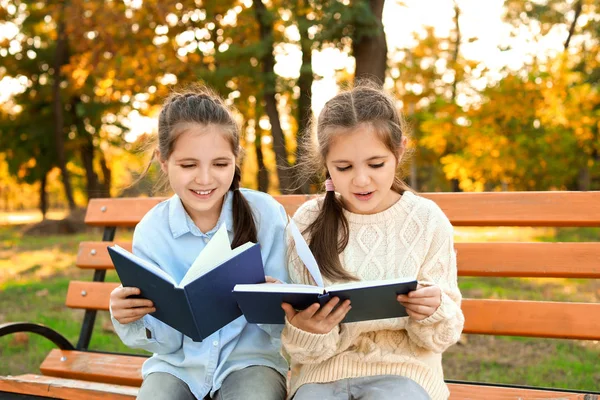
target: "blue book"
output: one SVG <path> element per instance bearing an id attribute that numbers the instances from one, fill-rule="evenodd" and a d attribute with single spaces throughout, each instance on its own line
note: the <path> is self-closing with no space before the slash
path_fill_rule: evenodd
<path id="1" fill-rule="evenodd" d="M 413 278 L 404 278 L 389 280 L 352 282 L 324 287 L 322 276 L 316 260 L 309 247 L 294 222 L 290 220 L 288 227 L 295 244 L 297 254 L 306 267 L 317 286 L 297 284 L 271 284 L 263 285 L 239 284 L 234 287 L 234 295 L 247 321 L 252 323 L 283 324 L 285 315 L 280 305 L 284 302 L 291 304 L 296 310 L 302 310 L 317 302 L 322 306 L 336 296 L 341 300 L 339 304 L 345 300 L 350 299 L 352 307 L 342 322 L 345 323 L 407 316 L 405 307 L 397 301 L 397 295 L 405 294 L 416 289 L 417 281 Z"/>
<path id="2" fill-rule="evenodd" d="M 296 310 L 302 310 L 315 303 L 322 305 L 326 304 L 331 298 L 338 297 L 342 301 L 350 299 L 352 307 L 342 322 L 346 323 L 369 320 L 403 317 L 408 315 L 404 306 L 398 302 L 396 298 L 398 294 L 405 294 L 416 289 L 417 281 L 409 277 L 409 279 L 403 279 L 357 282 L 333 285 L 324 288 L 318 286 L 290 284 L 269 284 L 263 285 L 239 284 L 234 287 L 233 293 L 247 321 L 251 323 L 276 324 L 283 324 L 285 315 L 281 306 L 282 302 L 290 303 Z"/>
<path id="3" fill-rule="evenodd" d="M 138 287 L 141 292 L 140 297 L 153 301 L 156 311 L 151 315 L 196 341 L 201 341 L 234 320 L 243 315 L 232 293 L 235 284 L 257 284 L 266 282 L 259 244 L 247 243 L 232 250 L 223 224 L 203 250 L 180 282 L 175 282 L 171 276 L 157 266 L 116 245 L 108 247 L 108 251 L 123 286 Z"/>

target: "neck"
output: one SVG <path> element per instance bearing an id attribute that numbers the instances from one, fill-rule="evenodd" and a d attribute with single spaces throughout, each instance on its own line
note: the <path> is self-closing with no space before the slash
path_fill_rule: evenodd
<path id="1" fill-rule="evenodd" d="M 190 210 L 184 205 L 185 210 L 191 218 L 195 225 L 204 233 L 208 232 L 216 226 L 219 219 L 224 202 L 224 196 L 214 207 L 208 210 L 204 211 L 196 211 Z"/>

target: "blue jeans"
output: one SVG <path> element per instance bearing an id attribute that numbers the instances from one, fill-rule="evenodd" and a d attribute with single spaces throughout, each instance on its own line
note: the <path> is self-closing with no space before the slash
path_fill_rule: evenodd
<path id="1" fill-rule="evenodd" d="M 295 400 L 311 400 L 316 399 L 339 400 L 431 400 L 426 391 L 418 384 L 414 381 L 406 377 L 391 375 L 383 375 L 377 376 L 343 379 L 334 382 L 322 383 L 305 384 L 300 387 L 293 398 Z"/>
<path id="2" fill-rule="evenodd" d="M 286 386 L 286 378 L 271 368 L 263 366 L 251 366 L 232 373 L 226 377 L 221 387 L 216 393 L 212 400 L 285 400 L 287 391 Z M 138 400 L 197 400 L 185 382 L 168 373 L 157 372 L 149 374 L 144 380 L 137 397 Z M 209 395 L 204 400 L 210 400 Z"/>

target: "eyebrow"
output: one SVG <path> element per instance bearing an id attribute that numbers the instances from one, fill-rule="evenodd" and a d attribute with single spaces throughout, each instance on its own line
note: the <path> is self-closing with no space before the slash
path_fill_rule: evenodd
<path id="1" fill-rule="evenodd" d="M 177 159 L 176 162 L 198 162 L 199 160 L 195 158 L 189 157 L 185 157 L 187 158 Z M 218 157 L 210 161 L 212 162 L 223 161 L 230 161 L 232 160 L 228 157 Z"/>
<path id="2" fill-rule="evenodd" d="M 366 160 L 367 162 L 379 159 L 383 159 L 389 157 L 386 155 L 382 155 L 380 156 L 375 156 L 371 157 Z M 350 161 L 341 159 L 342 160 L 335 160 L 331 162 L 333 163 L 351 163 Z"/>

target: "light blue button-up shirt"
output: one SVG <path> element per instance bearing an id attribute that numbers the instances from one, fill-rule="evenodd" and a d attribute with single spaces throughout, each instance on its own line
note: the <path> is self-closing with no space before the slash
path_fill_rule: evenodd
<path id="1" fill-rule="evenodd" d="M 212 397 L 230 373 L 252 365 L 261 365 L 273 368 L 285 376 L 289 366 L 279 353 L 281 326 L 249 324 L 243 316 L 233 321 L 201 342 L 196 342 L 150 315 L 139 320 L 123 325 L 112 319 L 116 332 L 124 343 L 130 347 L 143 349 L 155 353 L 142 365 L 143 378 L 156 371 L 169 373 L 186 382 L 196 398 L 203 399 L 209 392 Z M 133 238 L 133 253 L 159 266 L 173 277 L 176 281 L 180 280 L 221 224 L 225 224 L 231 240 L 233 240 L 232 192 L 227 192 L 217 225 L 210 232 L 202 233 L 186 212 L 178 196 L 174 196 L 151 209 L 136 226 Z M 240 189 L 252 208 L 257 229 L 265 273 L 284 282 L 288 280 L 285 258 L 285 228 L 287 220 L 284 208 L 267 194 L 247 189 Z M 151 338 L 147 338 L 146 329 L 150 330 Z"/>

